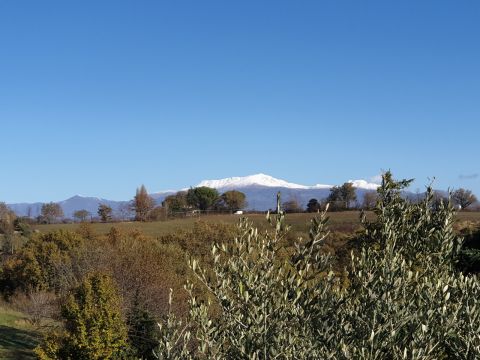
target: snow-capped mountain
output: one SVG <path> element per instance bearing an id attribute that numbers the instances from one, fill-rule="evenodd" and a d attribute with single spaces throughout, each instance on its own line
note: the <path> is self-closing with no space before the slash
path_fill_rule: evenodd
<path id="1" fill-rule="evenodd" d="M 238 190 L 244 192 L 248 201 L 247 209 L 254 210 L 263 210 L 276 208 L 276 195 L 279 191 L 284 201 L 295 199 L 304 207 L 310 199 L 315 198 L 319 200 L 324 199 L 329 195 L 332 185 L 317 184 L 315 185 L 304 185 L 293 183 L 261 173 L 243 177 L 232 177 L 223 179 L 211 180 L 205 180 L 199 183 L 196 187 L 205 186 L 217 189 L 220 192 L 231 190 Z M 364 180 L 348 180 L 356 188 L 357 198 L 361 201 L 365 192 L 376 190 L 379 184 L 370 183 Z"/>
<path id="2" fill-rule="evenodd" d="M 276 196 L 277 192 L 281 192 L 283 201 L 295 199 L 304 207 L 312 197 L 320 200 L 326 198 L 329 194 L 332 185 L 316 184 L 318 185 L 304 185 L 293 183 L 264 174 L 260 173 L 254 175 L 221 179 L 201 181 L 197 186 L 205 186 L 217 189 L 220 193 L 229 190 L 238 190 L 244 192 L 247 198 L 248 205 L 246 209 L 257 210 L 265 210 L 275 208 Z M 59 203 L 64 211 L 65 217 L 72 218 L 75 211 L 86 209 L 92 216 L 96 216 L 99 204 L 106 204 L 112 207 L 115 215 L 122 218 L 127 218 L 131 215 L 128 211 L 128 201 L 116 201 L 94 197 L 87 197 L 76 195 Z M 26 216 L 35 217 L 40 215 L 42 203 L 23 203 L 19 204 L 9 204 L 9 207 L 20 216 Z M 379 185 L 362 180 L 350 180 L 357 192 L 357 196 L 360 202 L 365 192 L 375 190 Z M 157 204 L 161 204 L 165 197 L 175 193 L 176 191 L 170 190 L 151 194 Z"/>
<path id="3" fill-rule="evenodd" d="M 292 189 L 305 189 L 309 188 L 308 186 L 291 183 L 284 180 L 274 178 L 274 177 L 260 173 L 258 174 L 242 177 L 232 177 L 223 179 L 215 180 L 205 180 L 199 183 L 196 187 L 204 186 L 213 188 L 218 189 L 237 189 L 252 186 L 279 187 L 287 188 Z"/>
<path id="4" fill-rule="evenodd" d="M 261 173 L 243 177 L 233 177 L 215 180 L 205 180 L 199 183 L 196 187 L 204 186 L 219 189 L 239 189 L 252 186 L 274 187 L 278 188 L 299 189 L 330 189 L 332 185 L 319 184 L 310 186 L 287 182 L 287 181 L 275 178 L 271 176 Z M 364 180 L 349 180 L 348 182 L 352 183 L 355 188 L 370 190 L 375 190 L 378 186 L 378 184 L 370 183 Z"/>

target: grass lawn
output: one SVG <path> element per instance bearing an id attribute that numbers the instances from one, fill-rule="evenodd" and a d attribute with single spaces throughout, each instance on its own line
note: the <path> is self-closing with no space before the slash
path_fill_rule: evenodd
<path id="1" fill-rule="evenodd" d="M 28 323 L 25 318 L 25 316 L 18 312 L 12 310 L 0 304 L 0 359 L 34 359 L 33 349 L 38 343 L 40 336 Z"/>

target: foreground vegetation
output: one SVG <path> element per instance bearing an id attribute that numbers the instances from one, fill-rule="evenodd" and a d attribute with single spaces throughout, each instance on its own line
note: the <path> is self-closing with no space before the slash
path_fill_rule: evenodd
<path id="1" fill-rule="evenodd" d="M 4 304 L 0 306 L 0 359 L 33 359 L 33 348 L 39 343 L 39 332 L 28 322 L 28 318 L 20 312 L 13 310 L 8 306 Z"/>
<path id="2" fill-rule="evenodd" d="M 284 214 L 280 207 L 266 219 L 257 216 L 233 225 L 239 219 L 232 216 L 207 217 L 200 221 L 189 219 L 152 223 L 120 224 L 114 227 L 110 224 L 55 225 L 41 226 L 41 233 L 31 233 L 22 248 L 4 258 L 0 273 L 0 289 L 11 304 L 21 304 L 27 320 L 38 325 L 50 317 L 59 320 L 35 352 L 40 359 L 116 359 L 120 358 L 207 359 L 331 358 L 336 359 L 475 359 L 480 356 L 480 287 L 477 270 L 479 228 L 472 221 L 455 221 L 455 214 L 448 202 L 436 201 L 430 188 L 423 202 L 411 203 L 399 196 L 408 181 L 395 182 L 388 172 L 379 191 L 375 210 L 359 219 L 358 212 L 333 213 L 329 220 L 326 211 L 310 221 L 307 231 L 305 214 Z M 458 234 L 466 237 L 465 246 Z"/>

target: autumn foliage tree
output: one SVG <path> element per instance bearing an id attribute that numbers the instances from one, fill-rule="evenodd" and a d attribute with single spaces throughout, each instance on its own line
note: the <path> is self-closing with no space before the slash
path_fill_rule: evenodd
<path id="1" fill-rule="evenodd" d="M 136 194 L 133 201 L 133 206 L 135 213 L 135 220 L 140 221 L 147 221 L 149 213 L 154 207 L 155 203 L 154 198 L 150 197 L 144 185 L 140 186 L 142 187 L 136 189 Z"/>
<path id="2" fill-rule="evenodd" d="M 296 213 L 303 212 L 303 209 L 299 203 L 298 200 L 293 198 L 287 201 L 282 204 L 284 210 L 288 213 Z"/>
<path id="3" fill-rule="evenodd" d="M 83 209 L 82 210 L 78 210 L 74 212 L 74 218 L 81 222 L 85 222 L 88 217 L 90 214 L 87 210 Z"/>
<path id="4" fill-rule="evenodd" d="M 61 207 L 58 203 L 50 202 L 51 203 L 46 203 L 42 205 L 41 210 L 41 214 L 48 223 L 51 223 L 59 218 L 65 216 Z"/>
<path id="5" fill-rule="evenodd" d="M 14 225 L 14 222 L 16 218 L 15 213 L 7 207 L 7 206 L 4 202 L 0 202 L 0 233 L 4 233 L 10 232 Z"/>
<path id="6" fill-rule="evenodd" d="M 469 190 L 468 190 L 462 188 L 455 190 L 452 194 L 452 199 L 456 205 L 460 206 L 461 209 L 464 209 L 468 207 L 472 204 L 477 201 L 477 199 L 473 193 Z"/>

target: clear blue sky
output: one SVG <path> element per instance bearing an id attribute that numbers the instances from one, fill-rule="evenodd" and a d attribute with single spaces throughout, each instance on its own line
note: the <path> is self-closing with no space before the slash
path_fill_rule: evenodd
<path id="1" fill-rule="evenodd" d="M 437 188 L 466 187 L 480 195 L 480 1 L 320 1 L 208 1 L 105 1 L 0 0 L 0 120 L 2 165 L 0 173 L 0 201 L 58 201 L 78 193 L 118 200 L 132 198 L 136 187 L 143 183 L 150 191 L 186 187 L 207 179 L 263 173 L 301 184 L 327 183 L 338 184 L 350 179 L 369 179 L 388 168 L 398 177 L 414 177 L 420 190 L 435 175 Z"/>

